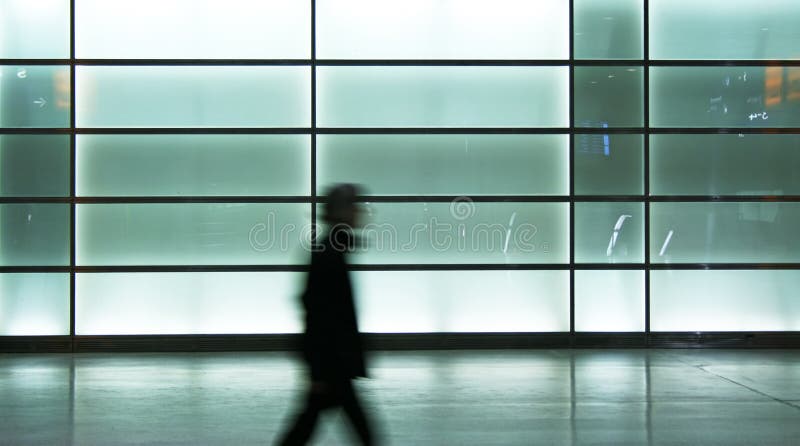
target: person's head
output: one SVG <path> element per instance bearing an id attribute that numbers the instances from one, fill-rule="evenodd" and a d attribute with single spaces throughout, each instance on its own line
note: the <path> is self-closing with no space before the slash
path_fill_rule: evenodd
<path id="1" fill-rule="evenodd" d="M 346 183 L 335 185 L 328 189 L 324 205 L 324 211 L 323 218 L 326 223 L 333 225 L 346 225 L 354 228 L 358 223 L 358 217 L 359 209 L 356 200 L 359 195 L 363 195 L 361 188 L 354 184 Z"/>

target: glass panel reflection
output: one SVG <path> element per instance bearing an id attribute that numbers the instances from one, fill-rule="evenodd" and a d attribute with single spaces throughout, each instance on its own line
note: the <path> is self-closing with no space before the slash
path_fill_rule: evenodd
<path id="1" fill-rule="evenodd" d="M 643 262 L 644 254 L 644 203 L 626 202 L 577 202 L 575 206 L 575 261 L 590 263 L 630 263 Z"/>
<path id="2" fill-rule="evenodd" d="M 68 135 L 0 135 L 0 196 L 12 197 L 31 196 L 69 196 L 70 192 L 70 150 L 69 146 L 70 142 Z"/>
<path id="3" fill-rule="evenodd" d="M 800 331 L 800 301 L 797 297 L 797 291 L 800 286 L 800 270 L 705 270 L 696 271 L 667 270 L 651 272 L 651 326 L 654 331 Z"/>
<path id="4" fill-rule="evenodd" d="M 19 59 L 57 59 L 70 57 L 70 0 L 1 0 L 0 5 L 0 58 Z"/>
<path id="5" fill-rule="evenodd" d="M 318 135 L 317 140 L 317 153 L 318 193 L 323 193 L 328 185 L 344 182 L 353 182 L 363 184 L 371 195 L 567 195 L 569 191 L 568 177 L 569 143 L 567 135 Z"/>
<path id="6" fill-rule="evenodd" d="M 70 126 L 70 68 L 66 66 L 20 66 L 0 65 L 0 127 L 11 128 L 64 128 Z"/>
<path id="7" fill-rule="evenodd" d="M 644 291 L 644 271 L 624 270 L 576 270 L 575 275 L 575 330 L 582 332 L 641 332 L 645 330 Z"/>
<path id="8" fill-rule="evenodd" d="M 800 135 L 716 134 L 712 135 L 650 135 L 650 170 L 651 194 L 659 195 L 800 195 L 800 178 L 797 174 L 800 169 Z"/>
<path id="9" fill-rule="evenodd" d="M 68 204 L 12 203 L 14 204 L 0 204 L 0 266 L 56 266 L 69 264 L 70 224 L 70 208 Z"/>
<path id="10" fill-rule="evenodd" d="M 638 195 L 644 193 L 643 178 L 643 135 L 611 134 L 579 134 L 575 136 L 574 159 L 574 185 L 575 193 L 581 195 Z"/>
<path id="11" fill-rule="evenodd" d="M 650 110 L 651 126 L 658 127 L 800 127 L 800 67 L 650 67 Z"/>
<path id="12" fill-rule="evenodd" d="M 0 278 L 0 336 L 11 336 L 70 335 L 70 299 L 69 290 L 70 284 L 69 273 L 1 273 Z"/>
<path id="13" fill-rule="evenodd" d="M 688 203 L 666 202 L 651 204 L 651 261 L 655 263 L 688 262 L 704 263 L 791 262 L 800 262 L 800 239 L 796 234 L 800 221 L 800 202 L 736 202 Z"/>
<path id="14" fill-rule="evenodd" d="M 107 66 L 81 66 L 76 68 L 76 118 L 78 127 L 304 127 L 310 125 L 310 72 L 308 67 L 296 66 Z"/>
<path id="15" fill-rule="evenodd" d="M 76 275 L 76 335 L 184 334 L 296 333 L 302 330 L 301 316 L 296 297 L 300 289 L 302 273 L 290 272 L 204 272 L 200 273 L 80 273 Z"/>
<path id="16" fill-rule="evenodd" d="M 318 126 L 323 127 L 553 127 L 567 126 L 569 122 L 568 111 L 569 88 L 567 67 L 391 67 L 354 67 L 324 66 L 317 69 Z"/>
<path id="17" fill-rule="evenodd" d="M 574 71 L 575 117 L 575 125 L 579 127 L 639 127 L 643 125 L 643 69 L 639 67 L 575 67 Z"/>
<path id="18" fill-rule="evenodd" d="M 360 329 L 365 332 L 418 332 L 556 332 L 569 330 L 569 271 L 360 271 L 353 274 L 358 304 Z"/>
<path id="19" fill-rule="evenodd" d="M 310 188 L 310 137 L 306 135 L 77 135 L 77 193 L 84 196 L 181 196 L 308 195 Z"/>
<path id="20" fill-rule="evenodd" d="M 643 0 L 574 0 L 574 47 L 575 57 L 579 59 L 641 59 L 643 55 Z"/>
<path id="21" fill-rule="evenodd" d="M 79 265 L 193 265 L 258 264 L 295 264 L 307 261 L 304 247 L 308 248 L 310 206 L 306 204 L 256 203 L 198 203 L 160 204 L 78 204 L 76 220 L 77 234 L 76 257 Z"/>

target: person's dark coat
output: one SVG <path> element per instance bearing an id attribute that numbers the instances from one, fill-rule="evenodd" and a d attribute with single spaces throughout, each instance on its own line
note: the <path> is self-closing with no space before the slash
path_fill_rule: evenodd
<path id="1" fill-rule="evenodd" d="M 322 238 L 321 242 L 315 243 L 305 290 L 302 296 L 302 301 L 305 312 L 305 331 L 302 341 L 302 351 L 313 381 L 334 381 L 359 377 L 367 377 L 362 342 L 358 327 L 351 284 L 344 252 L 352 247 L 352 236 L 347 230 L 334 230 Z"/>

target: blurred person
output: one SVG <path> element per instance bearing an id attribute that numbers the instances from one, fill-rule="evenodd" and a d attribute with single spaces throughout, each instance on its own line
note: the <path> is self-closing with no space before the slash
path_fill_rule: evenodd
<path id="1" fill-rule="evenodd" d="M 311 437 L 321 412 L 326 409 L 341 408 L 348 417 L 361 443 L 365 445 L 375 444 L 374 432 L 353 386 L 352 379 L 367 377 L 363 345 L 358 326 L 352 288 L 347 267 L 346 254 L 356 246 L 353 229 L 358 224 L 359 210 L 356 201 L 357 195 L 363 195 L 357 186 L 350 184 L 339 184 L 329 190 L 325 201 L 323 218 L 329 228 L 322 236 L 315 239 L 312 250 L 310 268 L 301 301 L 305 311 L 305 331 L 302 337 L 302 355 L 306 363 L 310 379 L 305 398 L 305 405 L 296 416 L 290 429 L 283 434 L 278 445 L 302 445 L 307 443 Z"/>

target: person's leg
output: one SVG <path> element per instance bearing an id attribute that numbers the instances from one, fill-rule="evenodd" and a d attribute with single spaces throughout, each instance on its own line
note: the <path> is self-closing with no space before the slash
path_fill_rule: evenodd
<path id="1" fill-rule="evenodd" d="M 361 441 L 363 445 L 371 445 L 375 444 L 375 440 L 373 434 L 370 423 L 356 394 L 351 381 L 348 379 L 338 384 L 339 401 L 345 413 L 348 417 L 356 433 Z"/>
<path id="2" fill-rule="evenodd" d="M 318 391 L 312 387 L 308 391 L 305 406 L 301 412 L 296 416 L 292 426 L 276 444 L 286 446 L 305 445 L 311 437 L 315 427 L 321 411 L 330 405 L 330 395 L 326 392 L 322 392 Z"/>

